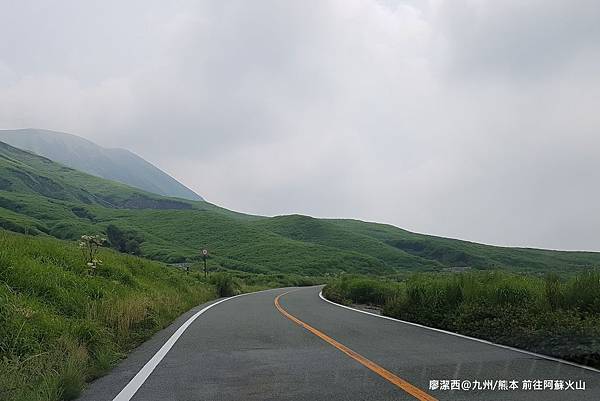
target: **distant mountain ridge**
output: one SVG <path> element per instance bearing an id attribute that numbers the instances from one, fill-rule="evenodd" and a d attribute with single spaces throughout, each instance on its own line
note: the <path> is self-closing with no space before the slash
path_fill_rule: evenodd
<path id="1" fill-rule="evenodd" d="M 105 148 L 90 141 L 72 134 L 40 129 L 18 129 L 16 130 L 0 130 L 0 141 L 21 149 L 27 150 L 72 168 L 103 178 L 123 183 L 142 190 L 163 196 L 183 198 L 189 200 L 204 200 L 203 198 L 157 167 L 128 150 L 119 148 Z"/>

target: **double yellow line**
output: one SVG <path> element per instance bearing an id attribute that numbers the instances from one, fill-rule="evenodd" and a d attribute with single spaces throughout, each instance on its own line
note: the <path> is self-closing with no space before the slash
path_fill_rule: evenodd
<path id="1" fill-rule="evenodd" d="M 288 291 L 276 297 L 274 303 L 277 310 L 290 320 L 299 325 L 336 348 L 372 371 L 421 401 L 439 401 L 424 391 L 397 376 L 380 366 L 359 354 L 342 344 L 287 312 L 280 304 L 280 298 L 292 291 Z"/>

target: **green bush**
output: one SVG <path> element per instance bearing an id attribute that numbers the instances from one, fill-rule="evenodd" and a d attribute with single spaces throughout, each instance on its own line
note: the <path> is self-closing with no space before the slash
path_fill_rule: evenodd
<path id="1" fill-rule="evenodd" d="M 340 279 L 330 281 L 324 290 L 325 295 L 332 299 L 345 304 L 352 303 L 378 305 L 383 305 L 387 299 L 393 296 L 397 292 L 398 283 L 392 282 L 388 282 L 368 277 L 349 275 L 345 275 Z"/>
<path id="2" fill-rule="evenodd" d="M 388 297 L 392 295 L 393 289 L 385 283 L 379 281 L 367 279 L 352 280 L 348 285 L 348 297 L 358 303 L 367 304 L 383 304 Z"/>
<path id="3" fill-rule="evenodd" d="M 141 255 L 141 250 L 140 246 L 143 242 L 143 237 L 138 233 L 131 230 L 123 230 L 113 224 L 109 224 L 106 229 L 106 233 L 111 247 L 121 252 L 136 255 Z"/>
<path id="4" fill-rule="evenodd" d="M 576 276 L 567 281 L 565 287 L 565 298 L 564 307 L 573 308 L 583 311 L 600 314 L 600 271 L 589 271 Z"/>
<path id="5" fill-rule="evenodd" d="M 218 272 L 213 274 L 210 279 L 210 283 L 214 285 L 217 293 L 219 297 L 229 297 L 238 294 L 240 291 L 240 285 L 238 281 L 230 274 L 222 272 Z"/>

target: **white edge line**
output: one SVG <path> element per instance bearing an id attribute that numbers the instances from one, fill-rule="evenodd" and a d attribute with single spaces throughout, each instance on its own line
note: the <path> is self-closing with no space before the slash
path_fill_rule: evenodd
<path id="1" fill-rule="evenodd" d="M 339 307 L 380 318 L 402 323 L 421 328 L 446 334 L 494 346 L 510 350 L 548 360 L 564 364 L 599 373 L 600 373 L 600 370 L 591 367 L 560 359 L 508 346 L 481 339 L 476 338 L 440 329 L 427 326 L 412 322 L 402 320 L 361 310 L 343 305 L 332 301 L 325 298 L 322 291 L 319 291 L 319 297 L 325 301 Z"/>
<path id="2" fill-rule="evenodd" d="M 226 301 L 239 297 L 262 292 L 271 291 L 277 289 L 270 289 L 266 290 L 240 294 L 219 300 L 205 307 L 197 312 L 181 325 L 154 355 L 140 370 L 119 393 L 112 401 L 129 401 L 135 394 L 173 346 L 176 342 L 186 330 L 198 317 L 211 308 Z"/>

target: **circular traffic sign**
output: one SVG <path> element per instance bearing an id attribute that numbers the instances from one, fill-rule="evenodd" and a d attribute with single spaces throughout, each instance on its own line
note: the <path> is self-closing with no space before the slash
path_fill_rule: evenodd
<path id="1" fill-rule="evenodd" d="M 203 255 L 207 255 L 208 253 L 209 252 L 205 249 L 203 249 L 202 252 Z"/>

